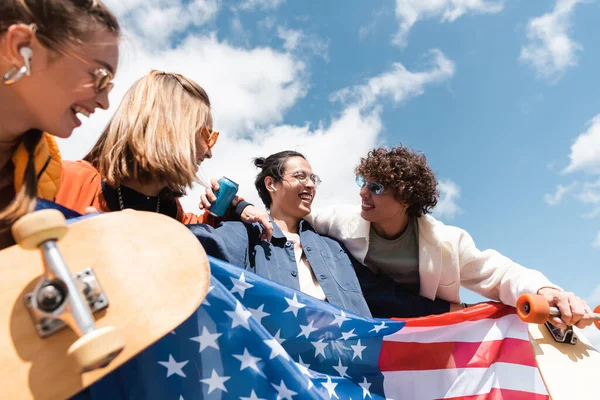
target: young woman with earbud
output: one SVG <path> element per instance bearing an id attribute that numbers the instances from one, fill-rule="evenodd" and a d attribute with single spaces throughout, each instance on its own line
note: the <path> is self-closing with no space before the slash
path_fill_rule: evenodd
<path id="1" fill-rule="evenodd" d="M 53 200 L 60 184 L 61 162 L 58 147 L 52 135 L 66 139 L 81 123 L 76 114 L 88 116 L 98 108 L 105 109 L 109 107 L 108 95 L 118 63 L 118 46 L 120 30 L 117 18 L 99 1 L 77 2 L 65 0 L 1 0 L 0 5 L 0 92 L 0 216 L 0 249 L 13 244 L 9 229 L 15 220 L 34 209 L 36 197 Z"/>
<path id="2" fill-rule="evenodd" d="M 335 240 L 318 234 L 304 218 L 310 213 L 313 200 L 321 181 L 303 155 L 294 151 L 283 151 L 264 158 L 257 158 L 254 163 L 260 170 L 255 181 L 255 186 L 265 206 L 269 209 L 273 232 L 270 242 L 262 239 L 263 226 L 258 223 L 225 222 L 214 228 L 207 225 L 191 225 L 190 228 L 200 240 L 208 254 L 272 280 L 363 316 L 388 317 L 408 317 L 446 312 L 450 310 L 450 303 L 440 300 L 432 301 L 397 287 L 392 280 L 382 275 L 377 276 L 360 264 Z"/>

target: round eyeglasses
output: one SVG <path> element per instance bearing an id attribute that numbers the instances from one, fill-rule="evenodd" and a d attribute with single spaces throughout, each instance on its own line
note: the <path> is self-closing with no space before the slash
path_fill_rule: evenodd
<path id="1" fill-rule="evenodd" d="M 298 180 L 298 182 L 304 185 L 308 184 L 309 180 L 311 181 L 318 187 L 322 182 L 319 176 L 315 174 L 307 174 L 306 172 L 300 171 L 298 172 L 290 173 L 285 175 L 291 176 L 296 179 Z"/>

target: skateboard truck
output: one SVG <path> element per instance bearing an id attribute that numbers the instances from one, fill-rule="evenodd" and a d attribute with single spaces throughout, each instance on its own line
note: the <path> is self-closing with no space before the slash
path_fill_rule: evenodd
<path id="1" fill-rule="evenodd" d="M 84 373 L 108 365 L 124 348 L 123 340 L 114 327 L 96 328 L 92 313 L 108 307 L 108 300 L 91 268 L 84 269 L 73 277 L 60 252 L 56 242 L 65 236 L 68 230 L 64 216 L 57 210 L 48 209 L 25 215 L 13 224 L 12 231 L 15 241 L 22 247 L 29 250 L 40 249 L 46 270 L 33 291 L 25 295 L 25 304 L 29 311 L 38 333 L 42 337 L 48 337 L 67 325 L 80 337 L 69 347 L 67 354 L 71 355 Z"/>
<path id="2" fill-rule="evenodd" d="M 573 345 L 577 344 L 578 339 L 573 330 L 573 326 L 569 326 L 564 331 L 550 323 L 549 317 L 561 317 L 560 310 L 556 307 L 550 307 L 546 299 L 542 295 L 524 294 L 518 298 L 516 308 L 518 316 L 525 322 L 537 324 L 544 324 L 556 342 Z M 592 315 L 595 321 L 594 324 L 600 330 L 600 306 L 597 306 Z"/>
<path id="3" fill-rule="evenodd" d="M 46 272 L 33 291 L 25 295 L 25 304 L 34 323 L 39 336 L 45 338 L 66 327 L 68 318 L 72 318 L 71 312 L 67 310 L 67 303 L 68 289 L 64 282 L 53 274 L 53 269 L 48 267 L 48 261 L 45 257 Z M 78 291 L 82 292 L 92 313 L 96 313 L 107 308 L 109 304 L 106 296 L 94 272 L 90 267 L 81 271 L 73 276 Z M 75 333 L 82 334 L 76 330 L 80 326 L 76 326 Z"/>

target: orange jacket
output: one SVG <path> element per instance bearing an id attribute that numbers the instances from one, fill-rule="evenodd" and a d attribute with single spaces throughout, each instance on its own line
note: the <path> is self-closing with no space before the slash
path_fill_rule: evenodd
<path id="1" fill-rule="evenodd" d="M 61 184 L 55 199 L 55 202 L 84 215 L 86 207 L 93 207 L 101 211 L 111 211 L 107 208 L 102 191 L 102 180 L 100 174 L 89 162 L 81 160 L 77 161 L 69 161 L 63 160 L 62 165 Z M 196 215 L 192 213 L 185 213 L 178 199 L 176 199 L 177 207 L 177 220 L 185 224 L 189 224 L 206 223 L 215 227 L 221 220 L 206 212 L 200 215 Z"/>

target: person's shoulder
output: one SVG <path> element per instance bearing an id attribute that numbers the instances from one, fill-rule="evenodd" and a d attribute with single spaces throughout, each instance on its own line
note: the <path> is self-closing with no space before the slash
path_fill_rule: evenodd
<path id="1" fill-rule="evenodd" d="M 100 175 L 98 171 L 93 167 L 91 163 L 83 160 L 72 161 L 68 160 L 62 160 L 62 169 L 64 174 L 75 177 L 88 177 L 92 178 Z"/>

